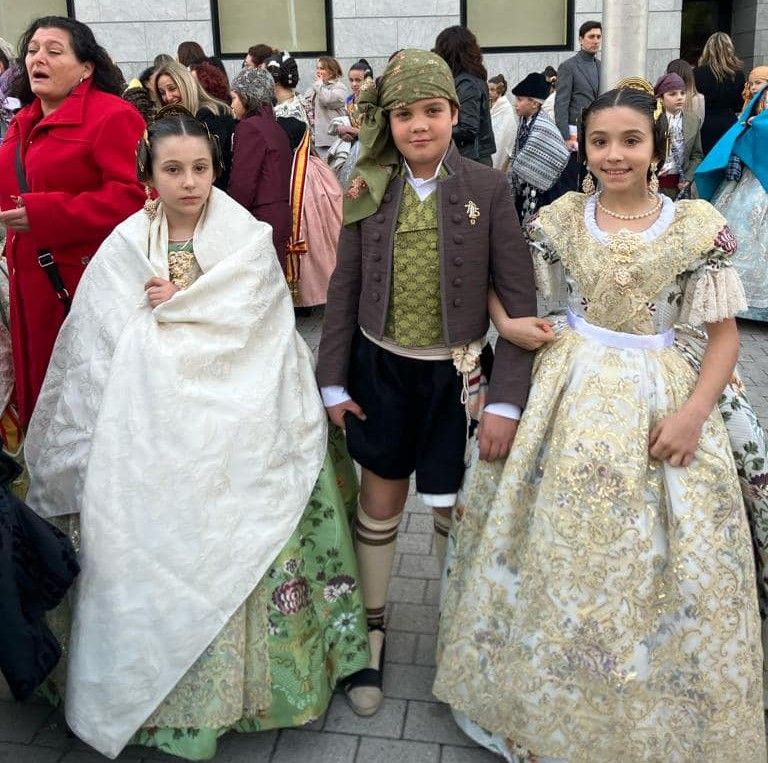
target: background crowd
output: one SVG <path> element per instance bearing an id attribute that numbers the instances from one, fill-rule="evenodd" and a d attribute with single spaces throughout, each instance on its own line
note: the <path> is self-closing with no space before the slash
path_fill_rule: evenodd
<path id="1" fill-rule="evenodd" d="M 206 612 L 180 588 L 174 594 L 189 611 L 162 635 L 163 649 L 187 650 L 164 694 L 142 699 L 156 723 L 111 730 L 97 721 L 100 698 L 94 693 L 81 736 L 111 754 L 131 739 L 184 756 L 209 757 L 222 730 L 298 725 L 321 713 L 338 678 L 357 675 L 346 690 L 357 713 L 372 714 L 380 706 L 388 575 L 410 473 L 431 508 L 443 555 L 463 472 L 470 392 L 488 386 L 480 364 L 458 375 L 443 343 L 473 345 L 488 317 L 488 290 L 496 290 L 497 327 L 536 312 L 533 267 L 515 219 L 540 239 L 537 278 L 577 247 L 584 210 L 610 227 L 652 217 L 685 239 L 685 262 L 667 263 L 663 283 L 653 273 L 614 273 L 622 302 L 641 277 L 658 286 L 624 326 L 626 316 L 606 309 L 603 328 L 662 337 L 678 319 L 696 326 L 744 317 L 768 321 L 768 66 L 745 73 L 727 34 L 711 35 L 696 66 L 677 58 L 656 81 L 603 82 L 599 55 L 604 30 L 596 20 L 581 25 L 578 52 L 555 69 L 545 65 L 510 86 L 503 73 L 487 72 L 476 37 L 461 25 L 441 30 L 431 51 L 394 51 L 385 72 L 376 73 L 363 57 L 345 72 L 332 56 L 319 56 L 312 85 L 300 88 L 297 61 L 286 51 L 255 43 L 231 80 L 220 60 L 189 40 L 128 82 L 84 23 L 50 16 L 31 24 L 16 47 L 0 44 L 0 203 L 8 297 L 0 334 L 0 433 L 5 451 L 18 458 L 29 422 L 38 423 L 32 458 L 49 479 L 33 493 L 70 537 L 79 537 L 81 518 L 59 502 L 73 484 L 95 505 L 112 489 L 126 515 L 109 517 L 131 537 L 148 497 L 128 496 L 132 482 L 154 466 L 146 451 L 131 462 L 130 433 L 150 431 L 158 421 L 170 455 L 176 439 L 194 448 L 213 443 L 204 497 L 213 506 L 234 496 L 251 538 L 267 531 L 242 508 L 253 491 L 276 504 L 294 461 L 306 469 L 272 545 L 283 550 L 277 560 L 238 545 L 249 571 L 227 592 L 233 602 L 214 633 L 198 628 L 194 645 L 185 640 L 184 622 L 202 622 Z M 504 462 L 526 402 L 533 357 L 512 330 L 502 332 L 479 440 L 481 457 Z M 653 142 L 638 187 L 642 212 L 614 212 L 604 206 L 605 197 L 626 201 L 599 162 L 601 137 L 587 139 L 585 114 L 609 133 L 617 109 Z M 363 469 L 363 496 L 356 506 L 349 458 L 326 426 L 306 347 L 296 341 L 291 314 L 329 303 L 320 358 L 321 398 Z M 82 611 L 80 671 L 100 645 L 120 641 L 125 696 L 136 696 L 142 654 L 126 643 L 142 634 L 100 619 L 96 593 Z M 216 446 L 238 422 L 218 386 L 223 374 L 237 389 L 237 410 L 262 426 L 264 460 L 274 470 L 255 486 L 241 454 Z M 196 571 L 183 554 L 168 560 L 178 579 L 195 575 L 203 590 L 227 565 L 227 534 L 217 527 L 208 537 L 220 550 Z M 486 705 L 464 700 L 465 678 L 445 667 L 441 692 L 467 716 L 467 732 L 481 739 L 473 724 L 496 716 Z M 418 167 L 403 138 L 408 120 L 422 117 L 435 126 L 441 153 Z M 249 672 L 258 659 L 278 665 L 285 651 L 298 656 L 289 678 L 306 687 L 312 701 L 298 713 L 302 693 Z M 565 264 L 572 322 L 594 318 L 601 298 Z M 238 699 L 229 715 L 213 701 L 181 735 L 182 719 L 200 710 L 205 687 L 219 681 Z M 750 666 L 744 703 L 755 711 L 753 678 L 760 671 L 751 619 L 738 664 Z M 189 505 L 199 500 L 187 465 L 170 456 L 158 491 L 189 483 Z M 669 377 L 711 374 L 712 362 L 690 349 L 691 357 L 670 359 Z M 460 654 L 469 625 L 455 588 L 448 646 Z M 160 324 L 178 332 L 179 342 L 169 350 L 154 318 L 129 318 L 142 288 Z M 465 547 L 457 563 L 468 589 L 488 577 Z M 90 460 L 107 470 L 130 460 L 127 474 L 84 487 Z M 702 440 L 714 453 L 738 447 L 721 420 Z M 701 206 L 675 218 L 674 202 L 709 199 L 739 238 L 738 252 L 722 218 Z M 390 447 L 397 437 L 429 444 L 432 484 L 421 455 Z M 735 563 L 745 593 L 755 588 L 748 542 Z M 169 547 L 186 532 L 171 510 L 175 496 L 164 493 Z M 728 465 L 724 503 L 738 503 L 744 477 Z M 118 598 L 91 565 L 82 576 L 99 595 Z M 145 392 L 146 411 L 130 411 L 130 378 Z M 439 256 L 450 253 L 452 299 L 447 303 Z M 240 306 L 236 327 L 221 303 L 205 302 L 212 292 Z M 553 458 L 544 446 L 525 475 L 543 473 Z M 205 318 L 185 335 L 193 314 L 184 300 L 200 299 Z M 597 262 L 613 244 L 596 233 L 589 250 Z M 395 298 L 387 314 L 380 290 L 391 274 Z M 222 464 L 232 464 L 236 485 L 216 482 Z M 260 393 L 251 400 L 247 382 L 266 369 Z M 47 691 L 60 701 L 67 680 L 57 675 Z M 136 590 L 157 585 L 150 572 L 132 580 Z M 448 482 L 443 467 L 451 446 L 457 468 Z M 552 403 L 540 386 L 528 409 Z M 578 360 L 600 370 L 606 362 L 600 353 Z M 313 564 L 302 547 L 307 535 L 317 544 Z M 274 247 L 277 264 L 250 261 Z M 697 223 L 707 232 L 701 247 L 690 242 Z M 356 510 L 356 559 L 347 521 Z M 390 414 L 416 410 L 419 426 Z M 733 533 L 748 539 L 746 522 L 734 520 Z M 476 483 L 489 513 L 500 509 Z M 147 533 L 138 533 L 133 548 L 153 544 Z M 437 182 L 453 190 L 437 205 Z M 108 566 L 107 545 L 91 557 Z M 386 416 L 366 418 L 381 400 Z M 718 470 L 702 465 L 702 485 Z M 174 377 L 161 371 L 172 355 Z M 100 369 L 115 367 L 120 384 Z M 58 624 L 68 634 L 71 611 Z M 230 641 L 241 649 L 232 666 Z M 89 296 L 72 305 L 79 287 Z M 734 344 L 733 331 L 718 346 Z"/>
<path id="2" fill-rule="evenodd" d="M 222 60 L 208 55 L 196 41 L 184 41 L 174 54 L 158 52 L 153 64 L 128 84 L 109 59 L 98 65 L 109 69 L 109 84 L 99 85 L 101 74 L 87 85 L 131 103 L 148 123 L 162 107 L 179 103 L 204 122 L 221 147 L 224 167 L 215 184 L 273 227 L 275 244 L 299 313 L 324 304 L 341 223 L 342 192 L 348 185 L 360 152 L 358 133 L 363 113 L 358 106 L 360 95 L 376 77 L 366 59 L 355 62 L 345 74 L 332 56 L 319 56 L 312 85 L 299 88 L 297 61 L 288 53 L 261 42 L 248 49 L 239 74 L 230 82 Z M 521 221 L 569 190 L 578 190 L 588 174 L 578 150 L 577 124 L 581 113 L 609 83 L 600 82 L 601 23 L 589 20 L 579 28 L 579 51 L 556 69 L 544 65 L 511 88 L 503 73 L 487 73 L 480 48 L 471 30 L 458 26 L 445 29 L 435 39 L 435 52 L 449 63 L 462 107 L 452 138 L 461 154 L 506 172 Z M 718 32 L 709 39 L 696 67 L 681 59 L 670 61 L 655 90 L 669 138 L 669 154 L 659 171 L 661 189 L 670 196 L 684 198 L 698 195 L 693 180 L 699 163 L 729 129 L 764 78 L 758 66 L 749 82 L 728 35 Z M 0 44 L 0 138 L 5 135 L 14 113 L 32 101 L 21 61 L 16 61 L 13 45 Z M 62 188 L 45 189 L 77 191 L 77 166 Z M 91 254 L 104 229 L 94 233 L 94 243 L 82 245 L 82 260 Z M 85 161 L 94 161 L 100 146 L 97 140 Z M 121 125 L 117 138 L 124 132 L 129 145 L 134 133 Z M 768 308 L 761 294 L 750 307 Z M 65 276 L 70 295 L 77 285 Z M 267 71 L 272 77 L 259 76 L 251 71 Z M 22 421 L 30 414 L 22 402 Z M 34 374 L 41 379 L 44 363 Z M 116 219 L 125 211 L 116 206 Z"/>

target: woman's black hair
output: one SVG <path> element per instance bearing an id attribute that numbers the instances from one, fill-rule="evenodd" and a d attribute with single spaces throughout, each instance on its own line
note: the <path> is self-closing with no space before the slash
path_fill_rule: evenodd
<path id="1" fill-rule="evenodd" d="M 498 74 L 488 79 L 488 82 L 493 84 L 497 86 L 497 91 L 500 97 L 506 95 L 508 87 L 506 80 L 502 74 Z"/>
<path id="2" fill-rule="evenodd" d="M 654 97 L 640 90 L 632 88 L 623 88 L 609 91 L 601 95 L 589 106 L 582 112 L 578 133 L 579 151 L 579 158 L 586 163 L 586 135 L 589 118 L 600 111 L 618 107 L 625 107 L 633 109 L 647 118 L 653 139 L 654 153 L 654 159 L 658 162 L 663 162 L 666 154 L 666 131 L 663 123 L 654 119 L 656 101 Z"/>
<path id="3" fill-rule="evenodd" d="M 190 113 L 178 106 L 174 105 L 158 112 L 158 118 L 149 125 L 145 136 L 139 143 L 137 154 L 137 177 L 140 182 L 147 183 L 152 180 L 154 151 L 158 142 L 164 138 L 186 136 L 203 138 L 208 144 L 210 148 L 213 169 L 215 178 L 220 175 L 224 168 L 222 155 L 220 146 L 216 137 L 211 135 L 207 127 Z"/>
<path id="4" fill-rule="evenodd" d="M 98 44 L 91 29 L 81 22 L 71 18 L 56 16 L 46 16 L 34 20 L 21 36 L 18 47 L 19 57 L 22 64 L 19 68 L 19 77 L 16 90 L 17 96 L 24 105 L 31 103 L 35 97 L 31 89 L 28 71 L 23 63 L 30 41 L 38 29 L 58 28 L 69 33 L 74 54 L 79 62 L 94 64 L 91 79 L 95 88 L 120 97 L 125 87 L 124 79 L 121 71 L 111 59 L 105 49 Z"/>
<path id="5" fill-rule="evenodd" d="M 0 66 L 2 66 L 4 71 L 10 68 L 10 61 L 7 55 L 0 49 Z"/>
<path id="6" fill-rule="evenodd" d="M 293 90 L 296 86 L 299 80 L 299 72 L 297 64 L 294 58 L 290 56 L 283 58 L 283 54 L 277 53 L 268 57 L 264 63 L 267 69 L 272 75 L 275 82 L 283 87 Z"/>
<path id="7" fill-rule="evenodd" d="M 149 83 L 153 76 L 155 71 L 155 67 L 151 66 L 145 69 L 139 74 L 137 78 L 141 83 L 144 88 L 147 88 Z"/>
<path id="8" fill-rule="evenodd" d="M 145 124 L 149 124 L 153 120 L 156 110 L 155 106 L 151 99 L 149 92 L 143 86 L 126 89 L 122 96 L 125 101 L 132 104 L 139 112 L 144 120 Z"/>
<path id="9" fill-rule="evenodd" d="M 361 58 L 350 66 L 349 71 L 359 71 L 363 72 L 364 78 L 374 78 L 372 67 L 366 59 Z"/>
<path id="10" fill-rule="evenodd" d="M 468 28 L 457 25 L 442 30 L 436 38 L 434 52 L 446 61 L 453 74 L 454 78 L 463 72 L 476 76 L 485 81 L 487 80 L 487 71 L 483 63 L 482 53 L 475 36 Z"/>

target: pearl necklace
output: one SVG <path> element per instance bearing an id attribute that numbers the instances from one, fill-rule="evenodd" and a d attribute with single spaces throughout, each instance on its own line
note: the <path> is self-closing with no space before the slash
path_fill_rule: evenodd
<path id="1" fill-rule="evenodd" d="M 596 195 L 596 202 L 599 209 L 604 213 L 616 219 L 627 221 L 642 219 L 650 216 L 659 211 L 663 203 L 661 195 L 656 194 L 656 203 L 653 207 L 642 213 L 629 215 L 618 213 L 608 209 L 601 203 L 600 198 L 602 191 Z M 649 198 L 653 198 L 653 196 L 649 196 Z"/>

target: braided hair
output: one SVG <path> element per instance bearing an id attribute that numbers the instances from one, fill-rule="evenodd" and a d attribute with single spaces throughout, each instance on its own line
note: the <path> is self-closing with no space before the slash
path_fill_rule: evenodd
<path id="1" fill-rule="evenodd" d="M 601 111 L 613 108 L 622 107 L 630 108 L 646 117 L 651 131 L 654 149 L 654 156 L 657 161 L 663 161 L 666 155 L 667 133 L 666 121 L 656 120 L 655 115 L 657 107 L 657 102 L 654 96 L 645 90 L 630 84 L 614 89 L 602 94 L 585 109 L 582 113 L 578 132 L 579 156 L 582 161 L 586 161 L 586 139 L 588 122 L 593 115 Z"/>
<path id="2" fill-rule="evenodd" d="M 192 113 L 177 103 L 160 109 L 157 113 L 154 120 L 149 125 L 139 144 L 137 152 L 137 177 L 140 182 L 147 183 L 151 181 L 153 174 L 153 162 L 157 143 L 165 138 L 186 136 L 203 138 L 210 148 L 214 177 L 218 177 L 224 169 L 223 159 L 220 145 L 216 137 L 211 135 L 206 125 L 194 117 Z"/>

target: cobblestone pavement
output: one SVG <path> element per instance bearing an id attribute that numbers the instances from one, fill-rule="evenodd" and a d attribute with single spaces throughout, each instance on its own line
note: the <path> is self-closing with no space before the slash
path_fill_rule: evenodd
<path id="1" fill-rule="evenodd" d="M 412 495 L 407 505 L 407 520 L 401 528 L 390 594 L 385 691 L 387 699 L 381 711 L 371 719 L 358 718 L 347 707 L 342 696 L 336 694 L 325 716 L 306 728 L 249 735 L 229 734 L 221 740 L 215 763 L 352 763 L 359 760 L 368 763 L 495 763 L 500 759 L 477 747 L 454 726 L 447 708 L 431 696 L 437 623 L 438 572 L 433 549 L 431 515 Z M 59 714 L 40 702 L 17 704 L 10 701 L 4 686 L 0 684 L 0 763 L 93 763 L 105 759 L 68 734 Z M 741 372 L 760 419 L 768 422 L 768 326 L 744 321 L 740 326 L 742 339 Z M 322 316 L 318 310 L 313 316 L 299 320 L 300 331 L 314 350 L 317 346 Z M 171 761 L 170 756 L 131 746 L 117 759 L 128 761 Z"/>

